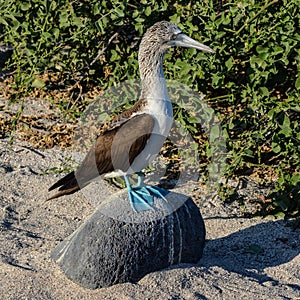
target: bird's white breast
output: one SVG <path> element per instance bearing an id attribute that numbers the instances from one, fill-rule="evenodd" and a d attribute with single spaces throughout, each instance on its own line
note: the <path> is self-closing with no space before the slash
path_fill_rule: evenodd
<path id="1" fill-rule="evenodd" d="M 125 173 L 129 174 L 137 172 L 145 168 L 155 159 L 161 148 L 170 131 L 173 122 L 172 111 L 172 107 L 170 101 L 159 101 L 151 104 L 155 106 L 155 110 L 144 111 L 144 113 L 149 113 L 153 117 L 155 121 L 152 133 L 145 147 L 141 153 L 136 157 L 132 164 L 130 169 Z"/>
<path id="2" fill-rule="evenodd" d="M 133 173 L 141 170 L 148 166 L 155 158 L 159 152 L 165 140 L 169 134 L 171 128 L 173 123 L 173 112 L 172 105 L 169 98 L 166 86 L 165 80 L 160 79 L 152 86 L 151 93 L 147 95 L 147 104 L 145 108 L 141 113 L 146 113 L 152 116 L 155 121 L 152 133 L 145 147 L 141 153 L 137 156 L 132 165 L 130 170 L 128 170 L 128 173 Z"/>
<path id="3" fill-rule="evenodd" d="M 147 167 L 155 158 L 159 152 L 165 140 L 169 134 L 171 128 L 173 123 L 173 112 L 172 105 L 170 101 L 165 83 L 165 81 L 161 82 L 161 80 L 156 84 L 155 84 L 151 90 L 151 94 L 148 94 L 146 98 L 147 104 L 141 112 L 135 113 L 137 114 L 146 113 L 152 116 L 154 120 L 154 126 L 150 137 L 145 147 L 141 153 L 135 158 L 129 170 L 125 172 L 118 170 L 106 175 L 106 177 L 110 177 L 119 176 L 136 173 Z"/>

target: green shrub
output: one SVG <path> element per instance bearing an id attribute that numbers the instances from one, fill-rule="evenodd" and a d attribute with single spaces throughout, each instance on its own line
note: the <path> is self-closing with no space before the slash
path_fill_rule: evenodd
<path id="1" fill-rule="evenodd" d="M 164 19 L 169 20 L 179 25 L 187 34 L 200 41 L 209 45 L 216 51 L 216 55 L 207 55 L 201 52 L 177 49 L 166 55 L 165 77 L 178 79 L 183 83 L 206 94 L 208 102 L 215 110 L 220 118 L 227 141 L 228 159 L 227 178 L 254 169 L 275 174 L 278 178 L 275 188 L 271 195 L 275 213 L 279 210 L 289 213 L 298 213 L 300 205 L 299 186 L 300 181 L 299 170 L 300 137 L 299 114 L 300 66 L 299 0 L 247 1 L 217 1 L 207 0 L 196 3 L 192 1 L 123 1 L 119 0 L 107 1 L 75 1 L 65 0 L 59 1 L 35 0 L 21 1 L 3 0 L 0 5 L 0 22 L 3 32 L 0 43 L 11 45 L 14 50 L 13 55 L 6 68 L 14 71 L 14 89 L 19 92 L 18 97 L 37 88 L 47 90 L 55 88 L 67 88 L 77 83 L 86 90 L 94 86 L 105 88 L 121 81 L 138 77 L 137 50 L 140 37 L 147 28 L 157 21 Z M 55 80 L 43 81 L 39 75 L 53 72 Z M 184 117 L 184 123 L 197 129 L 197 124 L 188 122 L 188 117 Z"/>

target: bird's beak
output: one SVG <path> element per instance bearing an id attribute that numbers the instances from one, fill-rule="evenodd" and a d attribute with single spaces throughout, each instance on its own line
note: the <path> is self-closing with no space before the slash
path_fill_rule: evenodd
<path id="1" fill-rule="evenodd" d="M 177 35 L 176 39 L 173 40 L 169 42 L 169 45 L 172 47 L 177 46 L 181 47 L 194 48 L 203 51 L 208 52 L 215 53 L 215 51 L 209 47 L 194 40 L 188 36 L 182 33 L 181 33 Z"/>

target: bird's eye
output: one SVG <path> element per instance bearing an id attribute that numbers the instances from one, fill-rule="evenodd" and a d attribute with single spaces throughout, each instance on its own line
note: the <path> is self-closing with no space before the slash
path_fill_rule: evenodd
<path id="1" fill-rule="evenodd" d="M 177 36 L 178 35 L 174 34 L 171 36 L 171 40 L 176 40 Z"/>

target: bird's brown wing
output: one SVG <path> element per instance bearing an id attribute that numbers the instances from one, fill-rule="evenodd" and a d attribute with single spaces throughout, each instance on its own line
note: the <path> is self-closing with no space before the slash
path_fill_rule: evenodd
<path id="1" fill-rule="evenodd" d="M 92 180 L 100 175 L 108 173 L 116 170 L 120 170 L 124 171 L 128 170 L 135 157 L 143 150 L 151 134 L 154 125 L 154 121 L 153 117 L 147 114 L 139 114 L 111 129 L 104 131 L 97 139 L 80 166 L 77 170 L 70 173 L 61 179 L 48 189 L 50 191 L 59 187 L 59 192 L 48 200 L 59 197 L 66 194 L 71 194 L 86 186 Z"/>

